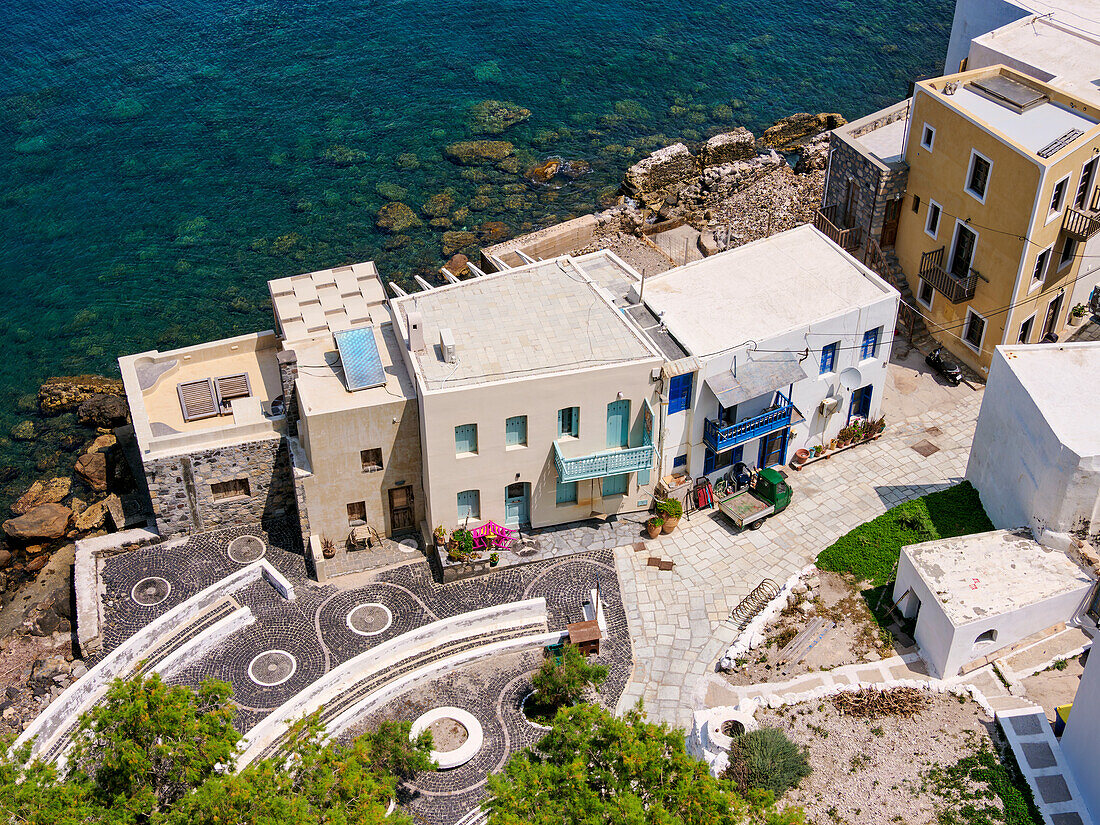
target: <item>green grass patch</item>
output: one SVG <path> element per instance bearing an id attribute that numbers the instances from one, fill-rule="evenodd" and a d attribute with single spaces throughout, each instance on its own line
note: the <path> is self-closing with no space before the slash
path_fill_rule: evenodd
<path id="1" fill-rule="evenodd" d="M 870 581 L 873 586 L 884 586 L 893 579 L 895 566 L 902 546 L 933 540 L 989 531 L 994 529 L 982 506 L 976 489 L 967 481 L 957 485 L 896 506 L 880 516 L 853 529 L 819 554 L 816 563 L 821 570 L 843 574 L 850 573 L 859 581 Z"/>
<path id="2" fill-rule="evenodd" d="M 1007 825 L 1041 825 L 1043 819 L 1036 807 L 1031 793 L 1010 750 L 1006 749 L 1001 757 L 986 747 L 975 754 L 965 757 L 952 766 L 932 768 L 928 776 L 930 786 L 943 800 L 946 806 L 937 812 L 939 825 L 993 825 L 998 822 Z M 999 799 L 1001 807 L 995 805 L 993 799 Z"/>

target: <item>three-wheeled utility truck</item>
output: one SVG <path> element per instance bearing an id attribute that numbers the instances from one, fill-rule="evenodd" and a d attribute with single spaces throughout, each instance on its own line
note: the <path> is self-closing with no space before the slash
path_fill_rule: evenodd
<path id="1" fill-rule="evenodd" d="M 740 489 L 725 493 L 715 492 L 715 502 L 719 510 L 723 513 L 739 528 L 757 529 L 768 516 L 781 512 L 789 505 L 792 493 L 791 489 L 779 472 L 771 468 L 767 468 L 753 472 L 746 486 Z"/>

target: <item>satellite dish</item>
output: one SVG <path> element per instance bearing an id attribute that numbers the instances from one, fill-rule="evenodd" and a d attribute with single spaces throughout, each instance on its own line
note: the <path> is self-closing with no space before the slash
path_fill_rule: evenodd
<path id="1" fill-rule="evenodd" d="M 855 390 L 863 385 L 863 377 L 859 368 L 853 366 L 843 369 L 839 376 L 839 381 L 842 388 L 849 392 Z"/>

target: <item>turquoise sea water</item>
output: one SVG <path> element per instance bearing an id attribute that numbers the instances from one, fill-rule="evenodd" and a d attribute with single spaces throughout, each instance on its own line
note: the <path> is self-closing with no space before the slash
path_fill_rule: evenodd
<path id="1" fill-rule="evenodd" d="M 737 124 L 758 130 L 795 111 L 838 111 L 853 118 L 904 96 L 909 79 L 939 70 L 953 11 L 951 0 L 858 2 L 783 0 L 763 3 L 686 0 L 666 3 L 522 0 L 379 0 L 180 0 L 171 3 L 110 0 L 7 0 L 0 40 L 0 462 L 24 469 L 0 496 L 71 460 L 50 447 L 11 441 L 8 430 L 33 412 L 32 394 L 47 375 L 91 371 L 115 374 L 118 354 L 162 348 L 268 327 L 267 279 L 372 258 L 399 283 L 442 265 L 441 230 L 426 225 L 395 239 L 374 226 L 385 193 L 417 209 L 432 195 L 449 194 L 451 229 L 478 231 L 488 222 L 503 222 L 511 233 L 591 211 L 617 185 L 626 166 L 653 148 L 678 139 L 697 140 Z M 534 190 L 516 171 L 459 168 L 442 158 L 444 145 L 471 137 L 468 109 L 485 98 L 510 101 L 531 110 L 531 118 L 502 135 L 515 145 L 521 170 L 552 155 L 589 161 L 591 173 L 557 190 Z"/>

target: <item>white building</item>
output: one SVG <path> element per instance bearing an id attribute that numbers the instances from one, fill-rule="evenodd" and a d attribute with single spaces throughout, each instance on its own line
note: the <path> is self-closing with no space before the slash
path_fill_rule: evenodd
<path id="1" fill-rule="evenodd" d="M 1040 545 L 1027 530 L 997 531 L 926 542 L 902 548 L 892 597 L 905 617 L 916 621 L 915 642 L 934 676 L 948 679 L 970 662 L 989 660 L 992 654 L 1059 623 L 1075 621 L 1088 603 L 1095 579 L 1068 553 Z"/>
<path id="2" fill-rule="evenodd" d="M 784 464 L 794 450 L 828 442 L 855 417 L 877 418 L 893 339 L 900 295 L 894 289 L 811 226 L 804 226 L 647 278 L 642 297 L 645 307 L 688 356 L 665 367 L 670 378 L 661 412 L 661 472 L 715 476 L 739 461 L 758 467 Z"/>
<path id="3" fill-rule="evenodd" d="M 999 347 L 994 354 L 965 476 L 978 489 L 984 508 L 995 526 L 1001 528 L 1032 527 L 1061 533 L 1082 530 L 1093 535 L 1100 531 L 1100 397 L 1095 393 L 1100 372 L 1100 342 Z"/>
<path id="4" fill-rule="evenodd" d="M 1060 740 L 1061 750 L 1093 821 L 1100 821 L 1100 762 L 1097 758 L 1097 748 L 1100 741 L 1100 654 L 1090 654 L 1076 694 L 1065 730 Z"/>
<path id="5" fill-rule="evenodd" d="M 432 526 L 477 525 L 488 520 L 510 527 L 552 525 L 601 515 L 646 510 L 651 505 L 655 449 L 654 412 L 657 402 L 663 354 L 625 314 L 623 296 L 639 276 L 610 253 L 600 252 L 578 258 L 562 257 L 398 298 L 391 302 L 408 369 L 417 386 L 427 517 Z"/>

